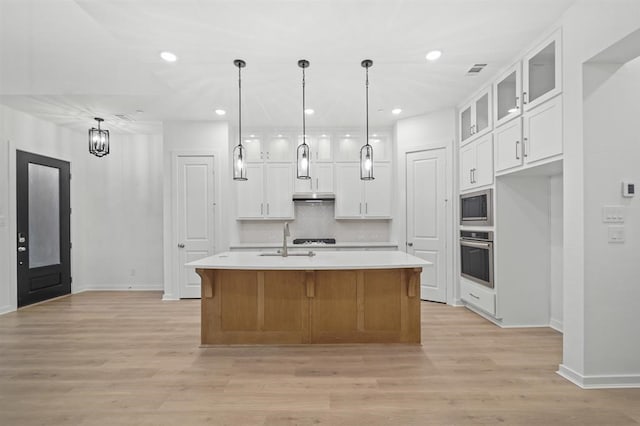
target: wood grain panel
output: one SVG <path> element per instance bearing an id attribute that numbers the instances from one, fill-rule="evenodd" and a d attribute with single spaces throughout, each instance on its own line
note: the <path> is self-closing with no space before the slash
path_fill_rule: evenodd
<path id="1" fill-rule="evenodd" d="M 367 331 L 400 331 L 401 325 L 401 308 L 400 299 L 403 288 L 401 280 L 401 274 L 400 270 L 377 270 L 375 271 L 364 271 L 364 292 L 363 296 L 364 310 L 364 329 Z"/>
<path id="2" fill-rule="evenodd" d="M 306 282 L 305 271 L 264 271 L 264 330 L 269 331 L 302 331 L 303 327 L 307 323 L 302 319 L 308 315 L 308 304 L 306 294 Z"/>
<path id="3" fill-rule="evenodd" d="M 230 331 L 243 331 L 258 330 L 258 279 L 256 271 L 233 271 L 219 270 L 220 279 L 219 284 L 220 288 L 219 293 L 221 301 L 221 330 Z"/>
<path id="4" fill-rule="evenodd" d="M 349 332 L 357 330 L 357 271 L 316 271 L 316 277 L 315 296 L 313 300 L 313 331 L 317 333 L 332 332 Z"/>

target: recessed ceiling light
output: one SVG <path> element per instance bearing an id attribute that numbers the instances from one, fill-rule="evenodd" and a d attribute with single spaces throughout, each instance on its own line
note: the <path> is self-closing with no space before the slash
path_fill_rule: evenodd
<path id="1" fill-rule="evenodd" d="M 377 137 L 377 134 L 373 134 L 372 137 Z"/>
<path id="2" fill-rule="evenodd" d="M 173 62 L 177 61 L 177 57 L 174 53 L 166 51 L 164 51 L 160 53 L 160 57 L 167 62 Z"/>
<path id="3" fill-rule="evenodd" d="M 254 134 L 250 134 L 249 136 L 250 138 L 254 138 L 256 136 Z"/>
<path id="4" fill-rule="evenodd" d="M 401 113 L 402 111 L 402 109 L 400 108 L 395 108 L 391 110 L 392 114 L 397 115 Z"/>
<path id="5" fill-rule="evenodd" d="M 278 138 L 282 138 L 282 134 L 278 134 L 277 136 Z"/>
<path id="6" fill-rule="evenodd" d="M 226 111 L 222 109 L 217 109 L 216 108 L 215 113 L 220 116 L 224 116 L 226 113 Z"/>
<path id="7" fill-rule="evenodd" d="M 349 134 L 345 134 L 345 138 L 346 137 L 348 138 L 352 136 Z"/>
<path id="8" fill-rule="evenodd" d="M 440 50 L 432 50 L 426 54 L 426 59 L 430 61 L 435 61 L 441 57 L 442 53 Z"/>
<path id="9" fill-rule="evenodd" d="M 306 110 L 305 108 L 305 112 L 307 115 L 311 115 L 314 114 L 314 110 L 313 109 L 307 108 Z"/>
<path id="10" fill-rule="evenodd" d="M 322 134 L 321 137 L 325 138 L 326 136 L 326 134 Z"/>

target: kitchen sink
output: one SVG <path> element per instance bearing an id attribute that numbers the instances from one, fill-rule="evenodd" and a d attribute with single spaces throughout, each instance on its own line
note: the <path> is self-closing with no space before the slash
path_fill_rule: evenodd
<path id="1" fill-rule="evenodd" d="M 302 252 L 288 253 L 287 256 L 284 256 L 281 250 L 276 251 L 278 252 L 264 252 L 259 254 L 259 256 L 271 256 L 284 257 L 298 256 L 312 257 L 316 255 L 314 251 Z"/>

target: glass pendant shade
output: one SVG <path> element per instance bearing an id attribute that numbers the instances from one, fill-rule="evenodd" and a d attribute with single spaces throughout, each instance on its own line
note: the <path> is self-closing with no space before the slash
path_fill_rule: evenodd
<path id="1" fill-rule="evenodd" d="M 360 153 L 360 176 L 361 180 L 374 180 L 373 167 L 373 148 L 370 144 L 366 144 L 361 148 Z"/>
<path id="2" fill-rule="evenodd" d="M 246 163 L 245 148 L 240 144 L 234 148 L 233 155 L 233 179 L 243 181 L 247 180 L 246 173 Z"/>
<path id="3" fill-rule="evenodd" d="M 98 123 L 98 128 L 91 128 L 89 131 L 89 152 L 94 155 L 98 157 L 102 157 L 109 154 L 110 146 L 109 135 L 109 131 L 100 129 L 100 123 L 104 120 L 100 118 L 94 118 Z"/>
<path id="4" fill-rule="evenodd" d="M 297 179 L 310 179 L 310 154 L 309 145 L 304 142 L 300 145 L 299 145 L 297 149 Z"/>

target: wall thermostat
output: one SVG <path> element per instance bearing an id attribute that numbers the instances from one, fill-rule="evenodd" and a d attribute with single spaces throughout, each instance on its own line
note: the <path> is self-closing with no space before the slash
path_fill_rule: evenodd
<path id="1" fill-rule="evenodd" d="M 634 197 L 635 195 L 635 184 L 627 181 L 623 181 L 622 186 L 622 193 L 623 197 Z"/>

